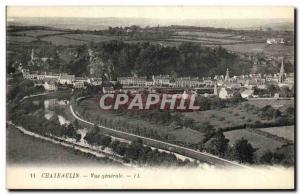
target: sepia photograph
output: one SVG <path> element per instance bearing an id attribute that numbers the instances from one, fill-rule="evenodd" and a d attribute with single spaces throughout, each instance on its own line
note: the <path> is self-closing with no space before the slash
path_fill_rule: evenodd
<path id="1" fill-rule="evenodd" d="M 7 189 L 169 189 L 236 189 L 260 189 L 295 190 L 295 104 L 296 52 L 295 8 L 286 6 L 120 6 L 6 6 L 6 185 Z"/>

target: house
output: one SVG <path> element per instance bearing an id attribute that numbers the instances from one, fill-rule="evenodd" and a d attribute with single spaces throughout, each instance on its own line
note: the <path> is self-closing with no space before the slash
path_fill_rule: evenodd
<path id="1" fill-rule="evenodd" d="M 29 70 L 23 69 L 21 71 L 24 79 L 35 80 L 37 79 L 37 73 L 35 72 L 30 73 Z"/>
<path id="2" fill-rule="evenodd" d="M 102 90 L 103 93 L 108 93 L 106 94 L 112 93 L 110 94 L 115 93 L 114 88 L 112 87 L 103 87 Z"/>
<path id="3" fill-rule="evenodd" d="M 87 78 L 83 77 L 75 77 L 75 81 L 84 82 L 82 83 L 87 82 Z"/>
<path id="4" fill-rule="evenodd" d="M 224 87 L 222 87 L 219 92 L 219 98 L 224 99 L 225 99 L 229 98 L 233 96 L 233 94 L 231 90 L 227 89 Z"/>
<path id="5" fill-rule="evenodd" d="M 41 80 L 35 80 L 34 82 L 34 86 L 43 86 L 43 81 Z"/>
<path id="6" fill-rule="evenodd" d="M 59 74 L 47 73 L 49 74 L 45 74 L 44 80 L 49 80 L 58 81 L 60 75 Z"/>
<path id="7" fill-rule="evenodd" d="M 224 75 L 215 75 L 214 78 L 214 80 L 224 80 Z"/>
<path id="8" fill-rule="evenodd" d="M 61 84 L 72 84 L 75 80 L 75 75 L 61 74 L 59 77 L 58 82 Z"/>
<path id="9" fill-rule="evenodd" d="M 74 89 L 75 88 L 80 89 L 81 88 L 85 88 L 84 82 L 82 81 L 77 81 L 73 82 Z"/>
<path id="10" fill-rule="evenodd" d="M 265 79 L 248 79 L 247 81 L 246 79 L 245 86 L 246 88 L 251 89 L 256 86 L 262 86 L 262 88 L 265 84 Z"/>
<path id="11" fill-rule="evenodd" d="M 154 76 L 153 74 L 152 78 L 154 85 L 159 86 L 167 85 L 167 87 L 170 83 L 170 81 L 171 77 L 168 75 L 164 75 Z"/>
<path id="12" fill-rule="evenodd" d="M 273 44 L 277 44 L 277 40 L 273 38 L 269 38 L 268 40 L 267 38 L 267 42 L 266 40 L 267 44 L 271 44 L 269 45 Z"/>
<path id="13" fill-rule="evenodd" d="M 147 81 L 147 78 L 145 77 L 140 77 L 134 76 L 132 77 L 120 77 L 117 79 L 120 83 L 121 84 L 124 86 L 145 86 Z"/>
<path id="14" fill-rule="evenodd" d="M 145 86 L 154 86 L 154 85 L 153 81 L 146 81 L 145 84 Z"/>
<path id="15" fill-rule="evenodd" d="M 181 77 L 176 79 L 175 80 L 175 86 L 178 87 L 184 88 L 187 87 L 187 88 L 198 87 L 200 84 L 199 78 L 197 77 Z"/>
<path id="16" fill-rule="evenodd" d="M 39 74 L 36 76 L 37 80 L 44 80 L 46 75 L 46 73 L 42 74 Z"/>
<path id="17" fill-rule="evenodd" d="M 102 78 L 90 78 L 88 80 L 87 78 L 87 82 L 91 85 L 96 86 L 102 85 Z"/>
<path id="18" fill-rule="evenodd" d="M 58 89 L 56 83 L 52 81 L 46 81 L 43 86 L 44 86 L 45 90 L 52 91 L 56 91 Z"/>
<path id="19" fill-rule="evenodd" d="M 284 38 L 268 38 L 266 42 L 268 42 L 266 43 L 270 45 L 275 44 L 285 44 L 285 42 Z"/>
<path id="20" fill-rule="evenodd" d="M 254 90 L 247 89 L 242 92 L 241 93 L 241 97 L 244 98 L 248 98 L 252 96 L 253 96 Z"/>
<path id="21" fill-rule="evenodd" d="M 227 87 L 230 89 L 240 89 L 241 88 L 241 84 L 239 83 L 230 83 L 232 84 L 228 84 Z"/>

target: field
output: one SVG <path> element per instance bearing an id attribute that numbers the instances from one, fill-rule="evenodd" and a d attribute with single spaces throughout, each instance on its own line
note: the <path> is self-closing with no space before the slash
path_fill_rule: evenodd
<path id="1" fill-rule="evenodd" d="M 149 129 L 150 128 L 155 130 L 158 134 L 165 133 L 174 136 L 176 141 L 177 141 L 189 144 L 194 144 L 200 142 L 203 138 L 203 133 L 193 130 L 189 128 L 185 128 L 175 129 L 169 126 L 166 126 L 161 124 L 157 124 L 153 122 L 142 120 L 134 116 L 127 116 L 118 114 L 114 114 L 108 111 L 101 111 L 96 104 L 97 104 L 95 100 L 95 99 L 90 98 L 84 100 L 80 102 L 80 107 L 85 110 L 85 113 L 88 113 L 89 119 L 90 121 L 94 121 L 97 120 L 97 117 L 102 117 L 107 119 L 108 120 L 117 121 L 117 123 L 126 123 L 131 125 L 135 125 Z"/>
<path id="2" fill-rule="evenodd" d="M 241 105 L 233 107 L 215 110 L 211 110 L 195 112 L 190 112 L 184 113 L 184 116 L 191 118 L 197 123 L 202 124 L 200 123 L 208 122 L 216 128 L 223 128 L 236 126 L 245 124 L 246 123 L 253 123 L 257 121 L 265 122 L 254 112 L 250 112 L 246 110 L 245 106 Z"/>
<path id="3" fill-rule="evenodd" d="M 106 41 L 115 40 L 116 38 L 112 36 L 95 35 L 89 34 L 66 34 L 68 35 L 64 35 L 61 37 L 68 38 L 74 40 L 79 40 L 87 42 L 101 42 Z"/>
<path id="4" fill-rule="evenodd" d="M 266 55 L 275 56 L 284 56 L 292 62 L 294 59 L 294 45 L 284 45 L 280 44 L 274 45 L 267 45 L 266 40 L 271 37 L 267 32 L 231 30 L 201 29 L 179 29 L 181 28 L 175 30 L 171 36 L 165 39 L 151 40 L 153 44 L 161 43 L 167 46 L 178 46 L 184 42 L 194 42 L 205 46 L 212 47 L 221 46 L 231 51 L 239 53 L 252 54 L 264 52 Z M 51 29 L 31 30 L 25 29 L 27 30 L 15 32 L 8 36 L 8 41 L 15 43 L 33 41 L 39 39 L 50 42 L 55 45 L 79 45 L 86 44 L 90 42 L 100 42 L 119 39 L 118 37 L 114 36 L 95 35 L 83 32 L 79 33 L 61 29 Z M 276 32 L 274 37 L 279 37 L 290 38 L 291 34 L 284 32 Z M 125 40 L 127 42 L 143 42 L 149 40 Z"/>
<path id="5" fill-rule="evenodd" d="M 24 36 L 9 36 L 11 35 L 7 36 L 7 42 L 10 43 L 28 43 L 34 41 L 38 40 L 37 39 L 32 37 Z"/>
<path id="6" fill-rule="evenodd" d="M 277 137 L 282 137 L 289 140 L 294 141 L 294 134 L 295 126 L 285 126 L 281 127 L 277 127 L 265 128 L 258 129 L 260 130 L 271 134 L 274 135 L 279 136 Z"/>
<path id="7" fill-rule="evenodd" d="M 87 44 L 90 42 L 100 42 L 114 40 L 118 38 L 111 36 L 94 35 L 90 34 L 77 34 L 65 32 L 58 31 L 44 30 L 33 30 L 31 31 L 23 31 L 15 33 L 12 35 L 7 36 L 7 39 L 8 43 L 20 43 L 36 41 L 39 39 L 45 41 L 50 42 L 55 45 L 80 45 Z"/>
<path id="8" fill-rule="evenodd" d="M 230 140 L 229 144 L 232 145 L 234 144 L 236 140 L 243 138 L 247 139 L 251 145 L 255 148 L 257 148 L 259 149 L 255 152 L 257 156 L 263 155 L 262 154 L 266 151 L 273 151 L 285 144 L 284 142 L 281 142 L 265 136 L 257 134 L 251 131 L 251 132 L 245 129 L 240 129 L 242 130 L 237 130 L 226 132 L 224 134 L 226 138 Z"/>
<path id="9" fill-rule="evenodd" d="M 48 30 L 30 30 L 26 31 L 22 31 L 14 33 L 13 34 L 21 35 L 25 36 L 34 37 L 36 38 L 40 36 L 43 36 L 55 34 L 63 33 L 62 31 Z"/>
<path id="10" fill-rule="evenodd" d="M 234 36 L 233 35 L 232 33 L 223 33 L 213 32 L 197 31 L 180 31 L 176 33 L 178 34 L 177 35 L 183 36 L 187 36 L 202 37 L 213 37 L 222 38 Z"/>
<path id="11" fill-rule="evenodd" d="M 294 101 L 293 99 L 287 100 L 289 99 L 283 100 L 285 99 L 280 100 L 274 99 L 267 99 L 265 100 L 259 99 L 255 100 L 250 100 L 243 103 L 244 104 L 250 104 L 255 106 L 261 108 L 267 105 L 270 105 L 275 108 L 281 110 L 281 111 L 286 109 L 286 108 L 291 106 L 294 107 Z"/>
<path id="12" fill-rule="evenodd" d="M 85 41 L 78 40 L 66 38 L 61 35 L 57 35 L 55 36 L 48 36 L 41 39 L 41 40 L 45 41 L 50 42 L 55 45 L 82 45 L 88 43 Z"/>

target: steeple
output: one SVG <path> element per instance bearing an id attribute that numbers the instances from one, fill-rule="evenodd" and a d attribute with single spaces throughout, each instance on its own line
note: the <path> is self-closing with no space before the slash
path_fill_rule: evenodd
<path id="1" fill-rule="evenodd" d="M 279 76 L 279 81 L 281 84 L 284 80 L 284 68 L 283 57 L 282 60 Z"/>
<path id="2" fill-rule="evenodd" d="M 227 68 L 226 72 L 225 81 L 229 80 L 230 76 L 229 78 L 229 69 Z"/>

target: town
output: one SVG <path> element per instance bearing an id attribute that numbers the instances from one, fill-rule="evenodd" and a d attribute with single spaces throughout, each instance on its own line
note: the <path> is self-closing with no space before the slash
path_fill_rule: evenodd
<path id="1" fill-rule="evenodd" d="M 55 73 L 31 71 L 18 67 L 19 71 L 22 72 L 23 78 L 34 81 L 35 86 L 43 86 L 46 91 L 55 91 L 62 87 L 70 87 L 76 89 L 85 89 L 88 85 L 93 86 L 102 86 L 102 93 L 113 93 L 117 92 L 134 93 L 145 91 L 145 90 L 152 93 L 161 92 L 171 94 L 182 93 L 186 93 L 200 95 L 207 97 L 210 96 L 217 96 L 222 99 L 231 98 L 236 91 L 241 94 L 242 98 L 261 98 L 266 97 L 271 98 L 271 94 L 255 94 L 255 89 L 260 90 L 265 90 L 271 85 L 287 89 L 293 91 L 294 85 L 294 73 L 285 73 L 283 58 L 282 59 L 280 71 L 281 72 L 273 74 L 259 74 L 235 75 L 231 76 L 229 68 L 223 75 L 216 75 L 213 77 L 173 77 L 169 75 L 153 75 L 151 78 L 143 77 L 136 75 L 129 77 L 119 77 L 114 81 L 103 81 L 103 78 L 85 77 L 76 77 L 67 73 Z M 286 98 L 286 93 L 283 96 L 276 92 L 272 98 Z M 31 62 L 40 59 L 34 56 L 34 49 L 32 49 Z M 113 88 L 118 82 L 122 87 L 119 89 Z"/>

